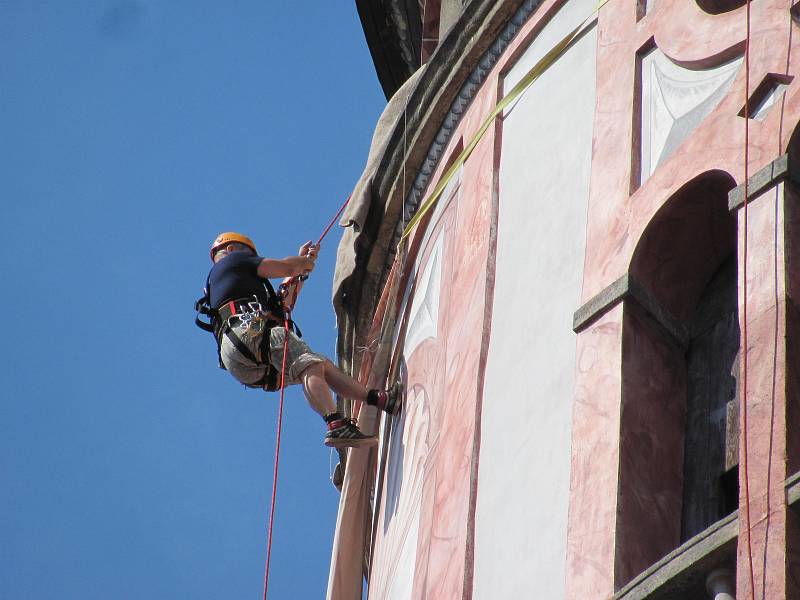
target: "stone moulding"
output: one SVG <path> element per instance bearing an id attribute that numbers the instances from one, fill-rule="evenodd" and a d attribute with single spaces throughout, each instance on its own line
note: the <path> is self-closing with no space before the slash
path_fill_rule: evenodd
<path id="1" fill-rule="evenodd" d="M 573 317 L 573 331 L 578 334 L 585 329 L 595 320 L 607 312 L 626 297 L 629 294 L 631 278 L 627 273 L 609 285 L 576 310 Z"/>
<path id="2" fill-rule="evenodd" d="M 722 519 L 688 541 L 643 572 L 615 594 L 612 600 L 658 600 L 679 597 L 692 586 L 701 585 L 707 575 L 714 569 L 725 564 L 734 565 L 736 560 L 736 546 L 738 534 L 738 510 Z M 787 497 L 787 504 L 796 508 L 800 507 L 800 472 L 786 479 L 785 486 Z"/>
<path id="3" fill-rule="evenodd" d="M 586 329 L 601 316 L 622 301 L 628 299 L 634 300 L 662 327 L 667 331 L 680 347 L 687 348 L 690 336 L 688 328 L 668 311 L 662 307 L 652 294 L 629 273 L 626 273 L 588 301 L 575 312 L 573 318 L 573 332 L 579 333 Z"/>
<path id="4" fill-rule="evenodd" d="M 452 102 L 439 130 L 435 136 L 404 200 L 403 218 L 398 221 L 384 267 L 384 273 L 388 273 L 396 248 L 406 224 L 414 215 L 418 209 L 424 193 L 454 132 L 479 89 L 506 49 L 528 19 L 543 0 L 525 0 L 478 61 Z"/>
<path id="5" fill-rule="evenodd" d="M 422 36 L 420 6 L 417 0 L 355 0 L 356 7 L 381 86 L 388 99 L 400 88 L 405 80 L 419 68 Z"/>
<path id="6" fill-rule="evenodd" d="M 404 225 L 415 213 L 446 148 L 474 97 L 515 37 L 541 4 L 541 0 L 471 0 L 466 2 L 458 20 L 449 30 L 425 66 L 418 82 L 406 100 L 408 111 L 396 120 L 382 157 L 376 167 L 373 185 L 373 201 L 369 208 L 366 224 L 351 240 L 355 256 L 353 264 L 334 287 L 333 298 L 347 299 L 336 312 L 341 327 L 336 350 L 341 360 L 352 361 L 351 366 L 358 368 L 357 348 L 362 346 L 381 292 L 385 285 Z"/>
<path id="7" fill-rule="evenodd" d="M 636 577 L 613 596 L 613 600 L 665 600 L 669 598 L 684 597 L 683 593 L 698 585 L 704 585 L 706 576 L 715 568 L 726 565 L 735 564 L 738 533 L 739 528 L 737 511 L 719 521 L 686 542 Z"/>
<path id="8" fill-rule="evenodd" d="M 783 181 L 787 180 L 800 185 L 800 166 L 796 158 L 791 158 L 789 154 L 784 154 L 758 171 L 748 179 L 748 188 L 749 202 L 753 201 L 759 195 Z M 744 182 L 729 192 L 728 197 L 729 211 L 736 211 L 744 206 Z"/>

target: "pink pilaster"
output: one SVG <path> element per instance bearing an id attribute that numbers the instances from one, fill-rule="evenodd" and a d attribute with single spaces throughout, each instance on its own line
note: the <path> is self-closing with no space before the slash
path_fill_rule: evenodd
<path id="1" fill-rule="evenodd" d="M 619 304 L 578 336 L 576 359 L 576 383 L 573 413 L 572 453 L 567 543 L 566 598 L 606 598 L 613 594 L 614 574 L 620 428 L 622 334 L 623 306 Z"/>
<path id="2" fill-rule="evenodd" d="M 739 270 L 739 300 L 740 322 L 746 325 L 747 336 L 742 341 L 747 350 L 747 368 L 741 363 L 740 385 L 746 385 L 746 411 L 741 411 L 739 534 L 737 570 L 737 598 L 750 599 L 754 590 L 755 598 L 797 598 L 800 583 L 788 576 L 788 554 L 797 551 L 797 541 L 787 534 L 793 529 L 786 501 L 785 481 L 789 473 L 789 447 L 787 443 L 787 417 L 791 404 L 797 402 L 794 386 L 787 378 L 787 337 L 794 337 L 794 319 L 786 312 L 793 309 L 790 288 L 797 285 L 796 261 L 790 254 L 796 241 L 796 200 L 792 192 L 784 193 L 784 185 L 777 185 L 750 201 L 747 210 L 747 253 L 745 257 L 745 210 L 739 210 L 739 265 L 746 265 L 746 298 L 744 294 L 744 267 Z M 747 515 L 749 509 L 749 532 Z"/>

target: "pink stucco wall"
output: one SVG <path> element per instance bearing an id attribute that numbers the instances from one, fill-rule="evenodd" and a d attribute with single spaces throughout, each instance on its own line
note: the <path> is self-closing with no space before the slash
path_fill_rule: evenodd
<path id="1" fill-rule="evenodd" d="M 440 236 L 443 246 L 436 332 L 403 357 L 408 406 L 386 460 L 400 465 L 402 487 L 378 498 L 369 598 L 391 598 L 399 572 L 412 572 L 411 598 L 471 598 L 475 495 L 480 487 L 475 466 L 480 457 L 482 391 L 480 383 L 492 301 L 494 201 L 502 123 L 489 130 L 463 168 L 458 193 L 429 228 L 430 241 L 420 249 L 419 262 L 407 274 L 422 274 Z M 680 512 L 680 463 L 673 460 L 682 450 L 680 406 L 665 407 L 684 384 L 680 351 L 654 334 L 637 341 L 635 336 L 654 326 L 636 308 L 619 303 L 577 334 L 566 568 L 566 598 L 607 598 L 649 564 L 679 544 L 680 531 L 655 524 L 643 539 L 635 523 L 653 510 Z M 742 52 L 745 39 L 745 9 L 710 16 L 689 0 L 659 0 L 649 14 L 637 22 L 635 3 L 611 0 L 599 11 L 596 100 L 582 298 L 586 302 L 630 270 L 637 246 L 657 213 L 689 181 L 710 170 L 726 173 L 738 183 L 745 179 L 744 120 L 738 116 L 745 97 L 744 69 L 740 70 L 725 97 L 643 184 L 637 185 L 639 125 L 638 119 L 637 55 L 654 46 L 677 63 L 690 68 L 711 67 Z M 749 255 L 741 254 L 744 212 L 739 211 L 739 264 L 748 264 L 748 379 L 749 503 L 753 528 L 749 533 L 740 517 L 738 588 L 742 598 L 749 594 L 750 576 L 743 568 L 745 541 L 752 539 L 755 561 L 753 574 L 770 599 L 799 594 L 788 563 L 798 560 L 797 525 L 781 491 L 785 479 L 797 465 L 797 391 L 786 374 L 786 348 L 775 340 L 786 340 L 786 288 L 775 282 L 774 265 L 783 264 L 785 239 L 774 233 L 783 226 L 780 199 L 757 199 L 749 209 Z M 791 22 L 788 2 L 762 0 L 752 4 L 751 91 L 770 73 L 793 75 L 798 69 L 797 26 Z M 434 185 L 462 140 L 469 140 L 496 102 L 502 76 L 561 3 L 549 0 L 532 17 L 488 77 L 459 126 L 433 178 Z M 763 121 L 750 120 L 749 174 L 784 153 L 800 116 L 800 84 L 793 82 Z M 644 402 L 625 407 L 625 392 L 651 386 L 654 372 L 674 375 Z M 668 417 L 660 436 L 650 436 L 650 421 L 654 414 Z M 646 437 L 648 453 L 627 451 Z M 395 564 L 409 539 L 414 551 Z M 646 496 L 654 489 L 662 491 L 656 501 Z M 380 489 L 392 487 L 387 478 Z"/>
<path id="2" fill-rule="evenodd" d="M 738 183 L 744 180 L 744 120 L 738 116 L 745 99 L 745 70 L 741 68 L 728 94 L 679 147 L 637 190 L 632 171 L 638 168 L 635 144 L 637 133 L 636 53 L 653 43 L 673 60 L 687 66 L 709 66 L 742 51 L 746 25 L 744 8 L 714 16 L 705 13 L 693 2 L 666 0 L 657 2 L 653 11 L 637 23 L 634 4 L 612 1 L 601 10 L 599 23 L 598 82 L 589 219 L 587 226 L 587 256 L 582 297 L 587 301 L 627 271 L 638 243 L 657 211 L 688 181 L 705 171 L 720 170 L 731 174 Z M 618 428 L 599 430 L 592 426 L 593 412 L 584 409 L 581 390 L 595 390 L 590 403 L 604 405 L 606 412 L 617 413 L 623 409 L 623 385 L 605 386 L 607 366 L 586 369 L 578 358 L 574 423 L 572 473 L 573 488 L 570 507 L 568 573 L 569 597 L 606 597 L 634 574 L 624 566 L 632 557 L 620 554 L 617 517 L 618 495 L 635 494 L 622 480 L 619 489 L 608 489 L 608 473 L 616 472 L 619 458 L 614 452 L 597 453 L 595 447 L 617 448 L 622 442 Z M 759 415 L 759 394 L 774 384 L 782 390 L 785 365 L 781 356 L 758 354 L 758 347 L 775 337 L 775 290 L 755 279 L 748 309 L 757 311 L 761 301 L 769 317 L 750 325 L 748 344 L 753 345 L 749 381 L 757 380 L 749 396 L 754 403 L 749 424 L 751 488 L 751 512 L 762 533 L 752 535 L 757 555 L 766 537 L 763 527 L 766 464 L 773 464 L 773 504 L 786 474 L 786 456 L 776 440 L 787 438 L 783 426 Z M 752 3 L 752 30 L 750 64 L 750 91 L 770 73 L 793 74 L 798 70 L 797 30 L 790 17 L 788 3 L 769 0 Z M 750 120 L 749 174 L 783 154 L 800 115 L 800 89 L 795 82 L 763 121 Z M 755 576 L 781 597 L 786 591 L 786 566 L 777 566 L 786 549 L 785 506 L 779 506 L 770 526 L 771 565 L 756 559 Z M 756 200 L 750 217 L 761 236 L 751 242 L 748 260 L 766 266 L 776 264 L 768 249 L 775 244 L 768 203 Z M 611 345 L 599 346 L 606 338 L 597 334 L 608 328 L 612 319 L 620 327 L 620 306 L 578 336 L 579 356 L 619 354 L 618 337 Z M 739 593 L 747 598 L 750 576 L 742 571 L 744 532 L 740 535 Z M 620 582 L 608 577 L 616 564 Z M 738 228 L 744 228 L 740 211 Z"/>
<path id="3" fill-rule="evenodd" d="M 403 435 L 403 446 L 391 447 L 388 461 L 402 460 L 404 470 L 411 467 L 410 477 L 404 477 L 397 504 L 400 510 L 386 517 L 388 495 L 384 495 L 378 518 L 379 523 L 400 519 L 418 528 L 413 574 L 413 597 L 459 597 L 463 589 L 470 491 L 470 479 L 475 431 L 476 376 L 482 338 L 475 333 L 483 326 L 484 297 L 474 292 L 484 286 L 488 244 L 488 212 L 485 207 L 490 191 L 480 170 L 464 169 L 461 190 L 431 227 L 431 242 L 421 248 L 417 276 L 425 270 L 436 242 L 441 237 L 441 288 L 430 292 L 440 307 L 435 336 L 425 339 L 407 356 L 403 356 L 406 368 L 405 384 L 408 391 L 408 407 L 402 422 L 402 430 L 394 428 L 392 436 Z M 371 587 L 377 597 L 382 597 L 392 586 L 391 548 L 401 547 L 410 527 L 379 528 L 376 540 L 376 560 Z M 472 155 L 479 166 L 488 152 L 491 165 L 492 140 L 489 135 Z M 401 459 L 391 452 L 402 452 Z M 417 514 L 402 514 L 403 509 Z"/>

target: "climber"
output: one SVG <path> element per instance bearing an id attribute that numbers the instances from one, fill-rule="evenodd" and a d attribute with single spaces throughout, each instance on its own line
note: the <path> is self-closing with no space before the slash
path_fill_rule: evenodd
<path id="1" fill-rule="evenodd" d="M 368 389 L 339 369 L 323 355 L 313 352 L 299 336 L 299 331 L 292 321 L 284 319 L 295 303 L 303 282 L 314 268 L 319 246 L 307 242 L 301 246 L 298 256 L 275 259 L 258 256 L 255 245 L 249 237 L 233 232 L 227 232 L 219 235 L 213 242 L 210 253 L 213 264 L 208 277 L 204 296 L 196 304 L 198 326 L 215 333 L 220 366 L 246 387 L 266 389 L 272 391 L 280 388 L 285 336 L 289 336 L 285 370 L 286 385 L 301 383 L 310 407 L 323 417 L 327 425 L 324 444 L 331 447 L 361 447 L 376 444 L 376 439 L 363 434 L 352 419 L 345 418 L 337 409 L 330 388 L 345 397 L 365 402 L 390 414 L 396 413 L 400 407 L 400 383 L 387 390 Z M 276 294 L 268 279 L 286 277 Z M 199 314 L 207 315 L 212 322 L 204 323 Z"/>

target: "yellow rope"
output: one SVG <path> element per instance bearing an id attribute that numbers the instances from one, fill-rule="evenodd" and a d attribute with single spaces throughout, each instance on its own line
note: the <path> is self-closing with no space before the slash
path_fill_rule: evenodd
<path id="1" fill-rule="evenodd" d="M 507 95 L 503 97 L 486 118 L 477 132 L 448 169 L 432 192 L 409 222 L 402 235 L 398 245 L 398 252 L 406 239 L 424 216 L 436 202 L 454 175 L 464 163 L 497 116 L 525 91 L 551 66 L 565 53 L 575 39 L 579 37 L 594 19 L 599 9 L 609 1 L 601 0 L 587 17 L 576 27 L 563 38 L 535 64 Z"/>

